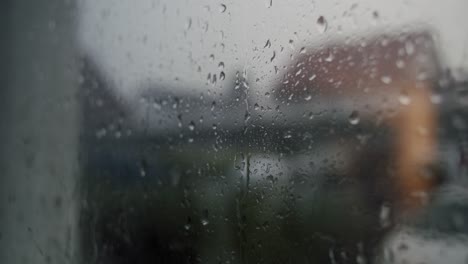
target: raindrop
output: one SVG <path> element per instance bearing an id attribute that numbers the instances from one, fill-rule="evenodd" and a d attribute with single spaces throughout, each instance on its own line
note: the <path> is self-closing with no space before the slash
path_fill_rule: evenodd
<path id="1" fill-rule="evenodd" d="M 213 61 L 214 61 L 215 57 L 214 54 L 211 54 L 209 57 L 210 60 Z"/>
<path id="2" fill-rule="evenodd" d="M 327 57 L 325 59 L 326 62 L 332 62 L 334 60 L 334 56 L 332 51 L 329 51 L 329 53 Z"/>
<path id="3" fill-rule="evenodd" d="M 190 18 L 188 18 L 185 26 L 185 29 L 188 30 L 191 28 L 192 24 L 192 19 Z"/>
<path id="4" fill-rule="evenodd" d="M 379 15 L 378 11 L 373 11 L 372 16 L 374 23 L 377 23 L 379 19 L 380 15 Z"/>
<path id="5" fill-rule="evenodd" d="M 407 251 L 409 248 L 407 244 L 403 242 L 401 242 L 397 249 L 399 251 Z"/>
<path id="6" fill-rule="evenodd" d="M 387 205 L 382 205 L 380 211 L 379 215 L 380 223 L 382 227 L 388 227 L 390 224 L 390 218 L 391 210 L 389 206 Z"/>
<path id="7" fill-rule="evenodd" d="M 306 101 L 310 101 L 312 98 L 312 96 L 311 95 L 307 95 L 305 98 Z"/>
<path id="8" fill-rule="evenodd" d="M 96 132 L 96 136 L 98 139 L 103 137 L 107 134 L 107 130 L 104 128 L 102 128 L 97 131 Z"/>
<path id="9" fill-rule="evenodd" d="M 185 230 L 189 230 L 191 228 L 192 222 L 192 221 L 190 217 L 188 217 L 187 220 L 187 222 L 184 226 Z"/>
<path id="10" fill-rule="evenodd" d="M 161 110 L 162 107 L 161 104 L 155 101 L 153 103 L 153 108 L 157 110 Z"/>
<path id="11" fill-rule="evenodd" d="M 379 15 L 378 11 L 374 11 L 373 13 L 373 17 L 376 19 L 380 18 L 379 17 Z"/>
<path id="12" fill-rule="evenodd" d="M 265 48 L 270 48 L 271 47 L 271 43 L 269 39 L 268 39 L 265 44 L 264 47 Z"/>
<path id="13" fill-rule="evenodd" d="M 244 117 L 244 123 L 246 123 L 250 120 L 251 116 L 249 112 L 247 111 L 246 110 Z"/>
<path id="14" fill-rule="evenodd" d="M 311 81 L 315 79 L 316 78 L 316 74 L 312 74 L 309 78 L 309 81 Z"/>
<path id="15" fill-rule="evenodd" d="M 209 215 L 208 210 L 204 210 L 203 215 L 203 217 L 201 219 L 201 223 L 204 227 L 205 226 L 209 224 L 209 220 L 208 219 Z"/>
<path id="16" fill-rule="evenodd" d="M 226 11 L 227 7 L 225 4 L 221 4 L 220 7 L 220 12 L 223 13 Z"/>
<path id="17" fill-rule="evenodd" d="M 177 116 L 178 122 L 178 127 L 181 128 L 182 126 L 182 114 L 178 114 Z"/>
<path id="18" fill-rule="evenodd" d="M 216 106 L 216 102 L 214 101 L 213 100 L 211 107 L 211 109 L 209 110 L 214 111 Z"/>
<path id="19" fill-rule="evenodd" d="M 273 4 L 273 0 L 267 0 L 268 2 L 267 1 L 267 6 L 268 8 L 272 7 Z"/>
<path id="20" fill-rule="evenodd" d="M 405 62 L 402 60 L 400 59 L 396 61 L 396 64 L 397 68 L 401 69 L 405 67 Z"/>
<path id="21" fill-rule="evenodd" d="M 114 134 L 115 138 L 118 139 L 122 136 L 122 132 L 120 131 L 116 131 Z"/>
<path id="22" fill-rule="evenodd" d="M 221 81 L 225 79 L 225 74 L 222 70 L 219 75 L 219 78 Z"/>
<path id="23" fill-rule="evenodd" d="M 392 82 L 392 78 L 389 76 L 385 75 L 380 78 L 380 79 L 382 83 L 386 84 L 390 84 Z"/>
<path id="24" fill-rule="evenodd" d="M 428 79 L 428 75 L 427 73 L 423 71 L 423 72 L 418 73 L 417 78 L 417 80 L 422 81 L 426 80 Z"/>
<path id="25" fill-rule="evenodd" d="M 219 70 L 224 70 L 224 62 L 220 61 L 222 62 L 219 62 L 218 67 Z"/>
<path id="26" fill-rule="evenodd" d="M 442 102 L 442 98 L 440 94 L 432 94 L 430 99 L 433 104 L 440 104 Z"/>
<path id="27" fill-rule="evenodd" d="M 364 256 L 360 254 L 360 256 L 359 254 L 356 258 L 356 263 L 361 264 L 366 264 L 367 262 Z"/>
<path id="28" fill-rule="evenodd" d="M 270 175 L 267 176 L 266 179 L 267 180 L 272 184 L 276 183 L 276 180 L 274 176 L 270 174 Z"/>
<path id="29" fill-rule="evenodd" d="M 412 55 L 414 53 L 415 49 L 415 48 L 412 42 L 409 41 L 405 43 L 405 50 L 407 54 L 408 55 Z"/>
<path id="30" fill-rule="evenodd" d="M 190 131 L 194 131 L 195 129 L 195 123 L 192 121 L 191 120 L 188 126 L 188 127 Z"/>
<path id="31" fill-rule="evenodd" d="M 147 162 L 144 160 L 142 160 L 140 164 L 140 169 L 139 167 L 140 172 L 140 176 L 143 177 L 145 177 L 147 174 Z"/>
<path id="32" fill-rule="evenodd" d="M 212 77 L 211 82 L 214 86 L 215 85 L 217 81 L 217 77 L 216 74 L 213 74 Z"/>
<path id="33" fill-rule="evenodd" d="M 276 55 L 275 51 L 273 51 L 273 54 L 271 58 L 270 57 L 270 62 L 271 62 L 275 59 Z"/>
<path id="34" fill-rule="evenodd" d="M 411 99 L 408 94 L 407 92 L 403 91 L 399 96 L 399 103 L 402 105 L 409 105 L 411 103 Z"/>
<path id="35" fill-rule="evenodd" d="M 359 114 L 358 111 L 354 111 L 349 115 L 348 120 L 350 124 L 355 125 L 359 124 L 360 120 Z"/>
<path id="36" fill-rule="evenodd" d="M 316 23 L 317 25 L 317 29 L 319 33 L 325 33 L 327 29 L 328 25 L 326 19 L 322 16 L 321 16 L 317 19 Z"/>

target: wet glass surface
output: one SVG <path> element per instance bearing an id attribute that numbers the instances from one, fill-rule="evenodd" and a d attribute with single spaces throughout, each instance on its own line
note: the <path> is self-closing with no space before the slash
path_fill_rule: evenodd
<path id="1" fill-rule="evenodd" d="M 392 1 L 329 2 L 321 1 L 196 2 L 178 1 L 82 1 L 6 1 L 2 6 L 6 42 L 1 44 L 5 56 L 2 96 L 2 127 L 0 229 L 0 263 L 341 263 L 465 263 L 468 259 L 468 184 L 467 165 L 468 94 L 465 17 L 465 1 Z"/>

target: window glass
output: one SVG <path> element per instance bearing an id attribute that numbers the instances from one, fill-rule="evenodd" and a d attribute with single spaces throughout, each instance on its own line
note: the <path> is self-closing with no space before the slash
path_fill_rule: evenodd
<path id="1" fill-rule="evenodd" d="M 465 263 L 468 259 L 468 142 L 466 137 L 468 96 L 466 12 L 468 5 L 464 0 L 438 1 L 413 0 L 380 1 L 269 0 L 253 1 L 119 0 L 17 1 L 0 3 L 5 40 L 0 46 L 4 59 L 1 65 L 2 105 L 0 203 L 0 263 L 358 263 Z"/>

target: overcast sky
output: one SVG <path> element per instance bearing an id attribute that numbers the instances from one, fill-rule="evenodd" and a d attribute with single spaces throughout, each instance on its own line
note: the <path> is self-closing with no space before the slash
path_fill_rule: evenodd
<path id="1" fill-rule="evenodd" d="M 409 30 L 423 27 L 433 29 L 445 64 L 451 67 L 467 67 L 468 28 L 468 0 L 429 1 L 425 0 L 364 0 L 360 1 L 296 0 L 236 0 L 220 1 L 198 0 L 80 0 L 79 37 L 83 51 L 94 58 L 118 92 L 128 98 L 136 95 L 143 88 L 153 84 L 170 85 L 172 89 L 186 89 L 197 93 L 201 91 L 215 93 L 220 92 L 236 70 L 248 69 L 251 85 L 258 90 L 265 90 L 282 75 L 275 75 L 274 66 L 288 65 L 291 55 L 297 55 L 300 49 L 308 44 L 316 45 L 328 40 L 362 37 L 367 34 L 395 30 Z M 224 62 L 225 82 L 218 81 L 217 87 L 206 85 L 208 73 L 219 75 L 220 70 L 219 62 Z M 324 16 L 327 26 L 326 32 L 317 22 L 320 16 Z M 269 39 L 271 46 L 264 47 Z"/>

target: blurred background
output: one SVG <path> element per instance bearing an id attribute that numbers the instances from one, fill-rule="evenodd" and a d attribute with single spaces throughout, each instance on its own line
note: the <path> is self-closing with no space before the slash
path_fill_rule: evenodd
<path id="1" fill-rule="evenodd" d="M 464 28 L 468 3 L 462 0 L 438 1 L 346 1 L 292 0 L 231 1 L 101 0 L 4 0 L 0 2 L 1 51 L 0 208 L 0 263 L 240 263 L 466 263 L 468 259 L 468 70 L 468 31 Z"/>

